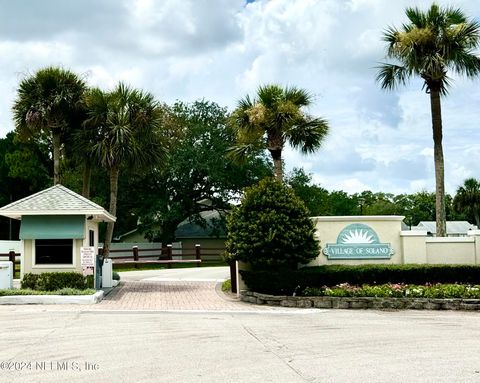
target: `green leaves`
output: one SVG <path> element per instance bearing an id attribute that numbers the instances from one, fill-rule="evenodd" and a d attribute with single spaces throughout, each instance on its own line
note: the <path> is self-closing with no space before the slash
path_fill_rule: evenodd
<path id="1" fill-rule="evenodd" d="M 120 82 L 112 92 L 104 92 L 98 89 L 93 89 L 88 92 L 85 98 L 88 118 L 83 125 L 93 128 L 96 133 L 96 141 L 91 147 L 90 153 L 101 165 L 107 168 L 125 166 L 137 168 L 142 168 L 154 166 L 165 160 L 167 154 L 158 131 L 161 125 L 161 112 L 158 104 L 151 94 L 136 89 L 132 89 Z"/>
<path id="2" fill-rule="evenodd" d="M 319 254 L 318 243 L 314 237 L 315 230 L 313 223 L 309 218 L 305 206 L 290 188 L 273 179 L 269 178 L 262 180 L 259 184 L 246 189 L 241 205 L 233 209 L 227 220 L 228 239 L 226 245 L 231 258 L 251 263 L 254 268 L 289 268 L 296 269 L 299 263 L 307 263 Z"/>
<path id="3" fill-rule="evenodd" d="M 201 223 L 200 212 L 207 210 L 224 211 L 230 207 L 230 202 L 237 200 L 243 189 L 271 173 L 271 166 L 258 148 L 250 147 L 248 155 L 241 164 L 231 161 L 226 155 L 227 149 L 232 147 L 235 141 L 235 133 L 227 121 L 227 109 L 207 100 L 200 100 L 192 103 L 179 102 L 168 108 L 165 114 L 165 125 L 162 130 L 167 137 L 170 147 L 170 154 L 162 171 L 153 171 L 132 183 L 129 191 L 139 207 L 140 219 L 144 230 L 148 232 L 150 238 L 160 238 L 165 241 L 173 241 L 175 229 L 180 222 L 189 217 Z"/>
<path id="4" fill-rule="evenodd" d="M 465 215 L 469 220 L 474 221 L 477 226 L 480 227 L 480 182 L 474 178 L 469 178 L 464 181 L 464 184 L 457 189 L 457 192 L 453 202 L 455 210 Z"/>
<path id="5" fill-rule="evenodd" d="M 286 142 L 305 153 L 311 153 L 318 149 L 328 133 L 329 126 L 327 120 L 320 118 L 314 118 L 305 113 L 303 109 L 312 103 L 312 96 L 305 90 L 294 87 L 283 88 L 275 84 L 269 84 L 258 87 L 256 98 L 246 97 L 238 102 L 237 108 L 232 114 L 230 121 L 237 133 L 237 146 L 229 149 L 229 156 L 237 161 L 244 159 L 252 149 L 267 149 L 272 153 L 273 161 L 281 161 L 281 153 Z M 281 166 L 277 166 L 277 171 L 281 173 Z M 280 180 L 283 174 L 275 174 Z"/>
<path id="6" fill-rule="evenodd" d="M 406 14 L 410 22 L 403 25 L 401 29 L 390 27 L 384 32 L 383 40 L 387 42 L 387 57 L 396 60 L 399 64 L 382 64 L 378 69 L 377 80 L 384 89 L 393 89 L 399 84 L 403 85 L 413 75 L 418 75 L 424 79 L 427 91 L 433 86 L 445 95 L 449 86 L 447 74 L 449 70 L 470 77 L 477 76 L 480 72 L 480 60 L 474 51 L 480 45 L 480 25 L 475 21 L 470 21 L 460 9 L 451 7 L 441 8 L 434 3 L 425 13 L 418 8 L 406 8 Z"/>

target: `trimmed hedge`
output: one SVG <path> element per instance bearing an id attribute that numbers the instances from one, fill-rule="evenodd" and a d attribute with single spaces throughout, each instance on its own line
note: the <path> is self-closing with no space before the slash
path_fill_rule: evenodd
<path id="1" fill-rule="evenodd" d="M 378 285 L 390 283 L 414 284 L 418 285 L 441 283 L 480 284 L 480 266 L 466 265 L 426 265 L 409 264 L 405 265 L 360 265 L 356 266 L 340 265 L 332 265 L 313 267 L 308 267 L 294 271 L 285 270 L 279 271 L 239 271 L 250 290 L 261 293 L 276 295 L 290 295 L 296 292 L 302 292 L 306 287 L 319 288 L 326 286 L 334 286 L 343 283 L 354 285 Z"/>
<path id="2" fill-rule="evenodd" d="M 64 296 L 69 295 L 67 296 L 76 295 L 91 295 L 95 293 L 95 289 L 82 289 L 80 290 L 76 289 L 66 288 L 61 290 L 51 291 L 46 291 L 26 289 L 8 289 L 0 290 L 0 296 L 7 296 L 30 295 L 60 295 Z"/>
<path id="3" fill-rule="evenodd" d="M 305 264 L 316 258 L 319 252 L 319 244 L 315 237 L 315 225 L 309 217 L 308 212 L 303 202 L 295 194 L 291 188 L 272 178 L 265 178 L 258 183 L 246 189 L 240 205 L 232 209 L 227 218 L 227 227 L 228 235 L 226 243 L 227 261 L 238 260 L 249 263 L 255 268 L 267 270 L 285 268 L 296 270 L 298 263 Z"/>
<path id="4" fill-rule="evenodd" d="M 83 276 L 83 274 L 75 272 L 46 272 L 48 273 L 35 274 L 29 273 L 24 275 L 21 284 L 22 289 L 27 289 L 47 291 L 54 291 L 67 288 L 83 290 L 91 286 L 87 282 L 87 278 Z"/>

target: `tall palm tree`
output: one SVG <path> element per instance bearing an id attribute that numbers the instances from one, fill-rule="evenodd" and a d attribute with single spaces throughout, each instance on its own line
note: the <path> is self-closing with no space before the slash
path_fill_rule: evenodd
<path id="1" fill-rule="evenodd" d="M 91 173 L 93 168 L 95 167 L 96 161 L 91 149 L 100 138 L 97 126 L 92 123 L 92 119 L 87 117 L 86 112 L 87 114 L 85 103 L 85 115 L 83 119 L 83 123 L 78 128 L 71 131 L 67 138 L 67 149 L 69 149 L 68 156 L 73 159 L 75 164 L 80 166 L 82 170 L 82 195 L 86 198 L 90 198 Z M 89 94 L 89 90 L 87 90 L 83 101 L 84 103 Z"/>
<path id="2" fill-rule="evenodd" d="M 468 216 L 473 217 L 476 225 L 480 228 L 480 182 L 474 178 L 470 178 L 465 180 L 463 186 L 458 187 L 454 201 L 454 206 L 457 211 L 464 213 Z"/>
<path id="3" fill-rule="evenodd" d="M 52 144 L 54 171 L 54 184 L 60 183 L 60 164 L 61 150 L 64 136 L 73 125 L 80 124 L 79 113 L 80 101 L 85 90 L 85 83 L 78 75 L 68 70 L 56 67 L 46 67 L 38 71 L 33 75 L 22 80 L 17 91 L 17 97 L 13 106 L 14 122 L 20 137 L 27 140 L 41 136 L 48 136 Z"/>
<path id="4" fill-rule="evenodd" d="M 312 104 L 312 97 L 307 91 L 294 87 L 283 88 L 273 84 L 258 87 L 256 98 L 246 97 L 238 102 L 237 107 L 230 118 L 237 131 L 237 145 L 229 149 L 229 155 L 235 159 L 242 159 L 258 149 L 268 149 L 272 157 L 274 168 L 274 174 L 277 180 L 283 181 L 283 172 L 282 152 L 287 142 L 293 147 L 300 150 L 304 153 L 311 153 L 317 150 L 321 145 L 328 133 L 329 127 L 327 121 L 322 118 L 315 118 L 307 114 L 304 109 Z"/>
<path id="5" fill-rule="evenodd" d="M 85 98 L 88 118 L 85 123 L 90 126 L 97 126 L 98 140 L 91 148 L 91 155 L 99 164 L 108 170 L 110 177 L 110 204 L 109 211 L 112 215 L 116 215 L 118 188 L 118 182 L 121 170 L 125 168 L 143 170 L 150 167 L 161 166 L 163 161 L 166 157 L 166 147 L 162 141 L 159 132 L 162 114 L 158 104 L 151 94 L 138 90 L 132 89 L 121 83 L 111 92 L 107 93 L 97 89 L 90 90 Z M 114 228 L 114 223 L 108 223 L 104 243 L 104 255 L 108 256 Z"/>
<path id="6" fill-rule="evenodd" d="M 425 13 L 417 8 L 406 8 L 406 14 L 410 23 L 402 25 L 401 29 L 389 28 L 384 32 L 383 40 L 387 43 L 387 58 L 396 60 L 398 63 L 383 63 L 379 68 L 377 78 L 383 89 L 393 89 L 400 85 L 404 85 L 412 76 L 420 76 L 424 82 L 424 88 L 430 96 L 431 112 L 434 147 L 434 153 L 436 188 L 436 228 L 438 236 L 446 236 L 445 190 L 444 183 L 444 160 L 442 142 L 441 96 L 445 96 L 451 81 L 448 75 L 448 71 L 469 77 L 477 76 L 480 72 L 480 59 L 474 53 L 480 42 L 480 24 L 467 18 L 460 9 L 450 8 L 442 8 L 434 4 Z"/>

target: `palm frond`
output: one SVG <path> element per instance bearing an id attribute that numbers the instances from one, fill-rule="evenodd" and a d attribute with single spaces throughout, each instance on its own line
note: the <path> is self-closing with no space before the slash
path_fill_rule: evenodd
<path id="1" fill-rule="evenodd" d="M 257 152 L 258 148 L 255 144 L 249 143 L 251 144 L 238 144 L 227 149 L 226 152 L 226 157 L 234 162 L 239 164 L 243 164 L 247 162 L 251 155 Z"/>
<path id="2" fill-rule="evenodd" d="M 312 153 L 320 148 L 322 144 L 329 132 L 329 125 L 326 119 L 320 118 L 312 118 L 308 116 L 301 121 L 286 132 L 285 135 L 292 147 L 299 149 L 304 153 Z"/>
<path id="3" fill-rule="evenodd" d="M 379 82 L 382 88 L 385 89 L 391 90 L 396 88 L 400 85 L 405 85 L 411 76 L 411 71 L 403 66 L 393 64 L 383 63 L 377 67 L 378 71 L 376 81 Z"/>
<path id="4" fill-rule="evenodd" d="M 387 55 L 390 56 L 394 54 L 394 48 L 395 46 L 398 42 L 399 31 L 393 27 L 387 27 L 387 29 L 383 32 L 382 39 L 383 41 L 387 42 L 388 46 L 387 47 Z"/>
<path id="5" fill-rule="evenodd" d="M 423 28 L 426 26 L 427 22 L 427 18 L 425 14 L 417 7 L 408 7 L 405 12 L 407 17 L 414 26 L 418 28 Z"/>
<path id="6" fill-rule="evenodd" d="M 451 68 L 457 73 L 471 78 L 476 77 L 480 74 L 480 58 L 473 54 L 466 52 L 460 50 L 460 51 L 452 53 Z"/>
<path id="7" fill-rule="evenodd" d="M 310 105 L 312 101 L 312 96 L 308 91 L 292 86 L 286 87 L 284 92 L 283 99 L 285 101 L 290 102 L 294 105 L 298 107 L 304 107 Z"/>
<path id="8" fill-rule="evenodd" d="M 462 10 L 459 8 L 448 7 L 444 10 L 445 16 L 445 22 L 450 25 L 456 25 L 460 24 L 465 23 L 468 21 Z"/>
<path id="9" fill-rule="evenodd" d="M 284 92 L 281 86 L 274 84 L 266 84 L 268 85 L 263 85 L 258 88 L 257 92 L 258 102 L 264 105 L 267 109 L 274 108 L 279 101 L 283 98 Z"/>
<path id="10" fill-rule="evenodd" d="M 153 167 L 164 161 L 167 155 L 167 145 L 162 139 L 159 133 L 163 115 L 152 94 L 131 88 L 123 83 L 119 83 L 112 92 L 106 93 L 96 89 L 90 90 L 85 97 L 85 103 L 88 109 L 88 117 L 85 123 L 85 127 L 96 129 L 97 141 L 92 147 L 91 152 L 100 164 L 108 168 L 119 167 L 123 165 L 135 168 Z"/>
<path id="11" fill-rule="evenodd" d="M 239 100 L 237 104 L 237 109 L 246 110 L 252 107 L 256 102 L 253 98 L 253 101 L 248 94 L 247 96 L 246 96 L 242 99 Z"/>

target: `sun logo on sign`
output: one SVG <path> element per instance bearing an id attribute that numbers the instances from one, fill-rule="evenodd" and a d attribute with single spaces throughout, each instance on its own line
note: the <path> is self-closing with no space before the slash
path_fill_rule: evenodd
<path id="1" fill-rule="evenodd" d="M 343 233 L 343 236 L 340 243 L 345 244 L 370 244 L 375 242 L 375 241 L 372 235 L 366 230 L 358 229 L 354 229 L 356 230 L 350 230 Z"/>

